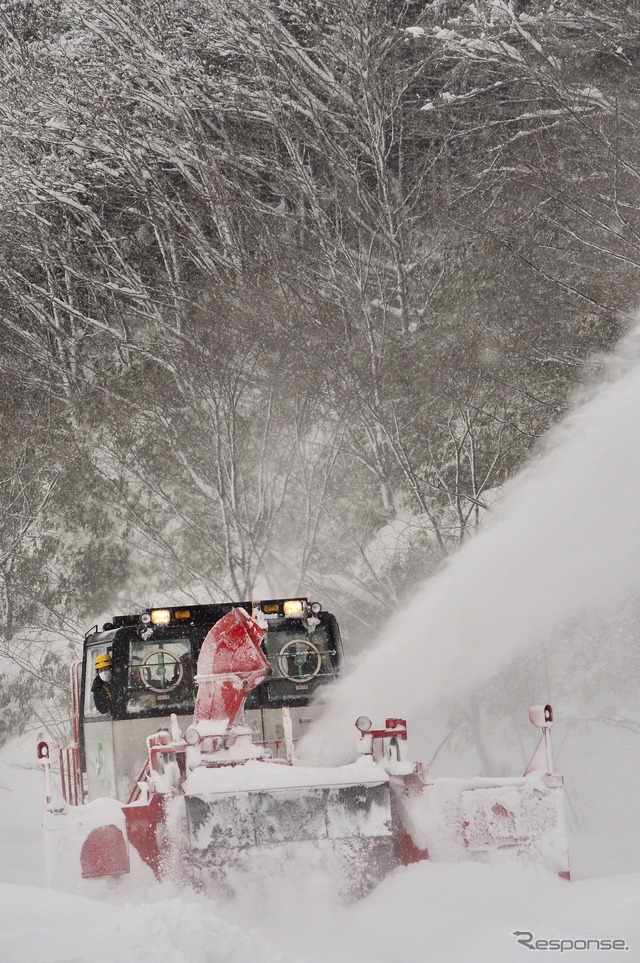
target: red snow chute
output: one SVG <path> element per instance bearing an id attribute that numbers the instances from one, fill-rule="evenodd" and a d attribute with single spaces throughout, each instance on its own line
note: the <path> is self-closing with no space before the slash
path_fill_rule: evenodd
<path id="1" fill-rule="evenodd" d="M 272 672 L 270 664 L 259 648 L 266 632 L 242 609 L 233 609 L 210 629 L 203 643 L 198 660 L 196 680 L 198 687 L 193 724 L 206 720 L 220 722 L 228 729 L 234 725 L 242 710 L 246 696 Z"/>

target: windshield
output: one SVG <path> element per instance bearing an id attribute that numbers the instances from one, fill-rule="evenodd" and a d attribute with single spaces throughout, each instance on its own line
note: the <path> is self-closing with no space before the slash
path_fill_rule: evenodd
<path id="1" fill-rule="evenodd" d="M 293 626 L 289 628 L 268 631 L 265 639 L 268 657 L 273 669 L 273 679 L 281 678 L 300 683 L 307 682 L 318 677 L 335 674 L 332 659 L 334 648 L 330 643 L 326 630 L 320 626 L 310 635 L 302 627 Z"/>
<path id="2" fill-rule="evenodd" d="M 179 637 L 160 639 L 155 637 L 148 640 L 138 638 L 130 642 L 129 649 L 127 688 L 127 713 L 145 712 L 161 708 L 167 711 L 187 709 L 193 703 L 193 676 L 190 637 Z"/>

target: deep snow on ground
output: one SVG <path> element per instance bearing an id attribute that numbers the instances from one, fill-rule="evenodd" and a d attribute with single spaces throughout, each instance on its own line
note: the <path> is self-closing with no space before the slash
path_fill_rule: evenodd
<path id="1" fill-rule="evenodd" d="M 333 880 L 311 871 L 304 861 L 291 866 L 278 878 L 264 879 L 258 873 L 245 879 L 235 901 L 205 896 L 145 878 L 85 881 L 73 894 L 45 889 L 40 830 L 42 787 L 39 771 L 22 768 L 35 747 L 31 738 L 14 743 L 0 754 L 0 804 L 0 962 L 7 963 L 323 963 L 510 963 L 527 958 L 528 949 L 518 944 L 513 931 L 530 931 L 535 939 L 622 939 L 630 949 L 619 954 L 628 962 L 640 960 L 640 873 L 568 883 L 531 866 L 425 863 L 397 870 L 364 900 L 345 906 L 334 895 Z M 616 959 L 617 951 L 565 951 L 581 959 Z"/>

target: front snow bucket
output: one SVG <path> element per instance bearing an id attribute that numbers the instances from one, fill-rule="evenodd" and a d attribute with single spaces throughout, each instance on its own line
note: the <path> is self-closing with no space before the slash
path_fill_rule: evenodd
<path id="1" fill-rule="evenodd" d="M 388 784 L 277 789 L 205 796 L 187 796 L 185 801 L 191 849 L 196 850 L 214 850 L 314 840 L 386 838 L 391 836 L 390 798 Z"/>
<path id="2" fill-rule="evenodd" d="M 427 851 L 430 859 L 448 861 L 472 860 L 484 862 L 500 862 L 513 859 L 535 862 L 564 877 L 569 878 L 569 858 L 564 816 L 564 790 L 561 776 L 536 773 L 525 777 L 500 779 L 476 778 L 467 780 L 440 778 L 426 781 L 421 793 L 410 796 L 396 791 L 395 800 L 399 808 L 401 822 L 417 846 Z"/>

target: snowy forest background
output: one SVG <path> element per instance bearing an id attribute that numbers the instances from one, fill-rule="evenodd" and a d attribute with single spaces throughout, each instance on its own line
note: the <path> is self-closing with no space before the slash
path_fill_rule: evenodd
<path id="1" fill-rule="evenodd" d="M 65 727 L 67 668 L 90 624 L 143 605 L 304 593 L 338 615 L 351 653 L 375 637 L 387 616 L 481 524 L 505 481 L 515 474 L 582 385 L 591 384 L 640 300 L 640 6 L 616 0 L 432 0 L 9 0 L 0 5 L 0 420 L 0 742 L 28 724 Z M 588 672 L 601 683 L 611 661 L 598 649 L 594 629 Z"/>

